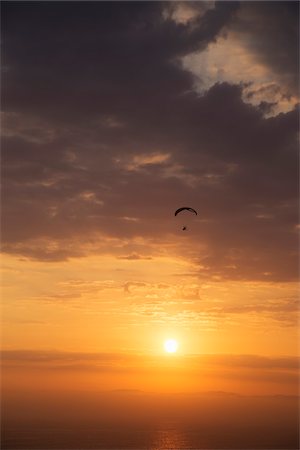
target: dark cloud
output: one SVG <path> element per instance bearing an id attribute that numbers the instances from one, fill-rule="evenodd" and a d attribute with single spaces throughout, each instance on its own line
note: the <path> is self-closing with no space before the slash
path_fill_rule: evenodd
<path id="1" fill-rule="evenodd" d="M 294 72 L 295 25 L 290 29 L 287 25 L 295 20 L 289 11 L 295 6 L 279 2 L 265 6 L 256 2 L 242 6 L 236 2 L 221 2 L 187 24 L 177 23 L 164 15 L 168 3 L 150 2 L 30 3 L 8 2 L 3 6 L 4 60 L 3 90 L 4 124 L 3 153 L 3 251 L 48 261 L 86 255 L 95 241 L 95 251 L 104 251 L 98 241 L 110 238 L 130 240 L 142 236 L 157 253 L 166 246 L 172 251 L 200 263 L 199 277 L 213 276 L 238 279 L 288 280 L 297 278 L 296 240 L 297 206 L 297 138 L 299 114 L 297 109 L 266 119 L 263 109 L 243 103 L 241 86 L 217 84 L 201 97 L 193 91 L 193 76 L 182 68 L 178 58 L 193 51 L 203 49 L 227 28 L 240 26 L 242 19 L 246 21 L 245 36 L 253 36 L 249 43 L 254 54 L 279 71 Z M 178 241 L 178 230 L 171 221 L 173 212 L 179 205 L 188 203 L 201 211 L 189 243 Z M 129 251 L 121 247 L 119 258 L 133 259 L 150 253 L 133 246 Z M 268 56 L 272 39 L 279 27 L 278 53 Z M 259 21 L 252 33 L 250 25 L 258 17 Z M 197 250 L 197 244 L 205 244 L 206 251 Z M 284 26 L 279 25 L 283 10 Z"/>
<path id="2" fill-rule="evenodd" d="M 112 113 L 125 114 L 129 116 L 140 114 L 141 100 L 152 110 L 155 106 L 188 88 L 190 77 L 187 73 L 175 69 L 171 61 L 180 55 L 205 46 L 214 38 L 230 18 L 237 6 L 235 3 L 218 4 L 215 9 L 207 12 L 197 25 L 192 27 L 176 24 L 170 20 L 165 20 L 162 13 L 165 6 L 164 2 L 145 2 L 141 4 L 130 2 L 95 2 L 87 4 L 73 3 L 71 12 L 67 3 L 57 4 L 50 3 L 30 6 L 20 3 L 5 5 L 3 28 L 6 43 L 5 62 L 7 74 L 3 81 L 5 88 L 3 103 L 8 110 L 21 107 L 29 113 L 36 113 L 69 122 L 73 120 L 88 123 L 92 116 Z"/>
<path id="3" fill-rule="evenodd" d="M 289 93 L 298 95 L 299 89 L 299 2 L 291 1 L 281 1 L 271 2 L 267 1 L 255 2 L 247 1 L 241 3 L 241 7 L 237 19 L 233 25 L 233 29 L 242 33 L 246 36 L 245 41 L 249 50 L 253 52 L 258 61 L 271 67 L 288 89 Z"/>

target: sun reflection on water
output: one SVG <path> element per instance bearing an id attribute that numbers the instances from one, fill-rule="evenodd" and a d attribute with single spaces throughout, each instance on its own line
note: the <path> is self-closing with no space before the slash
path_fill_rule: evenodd
<path id="1" fill-rule="evenodd" d="M 191 433 L 178 428 L 176 425 L 168 424 L 160 429 L 155 431 L 152 438 L 152 443 L 148 450 L 189 450 L 197 448 L 198 449 L 206 450 L 208 448 L 203 441 L 201 446 L 199 443 L 199 436 L 197 432 L 197 443 L 196 447 L 193 437 L 189 434 Z"/>
<path id="2" fill-rule="evenodd" d="M 187 443 L 183 432 L 173 428 L 167 428 L 169 429 L 157 430 L 155 433 L 153 444 L 151 446 L 151 450 L 157 450 L 178 449 L 182 449 L 187 448 Z"/>

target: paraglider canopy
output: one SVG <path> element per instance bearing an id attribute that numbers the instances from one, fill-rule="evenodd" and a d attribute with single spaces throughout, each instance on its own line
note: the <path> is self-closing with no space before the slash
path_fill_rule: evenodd
<path id="1" fill-rule="evenodd" d="M 197 211 L 194 209 L 190 207 L 182 207 L 180 208 L 179 208 L 176 210 L 174 215 L 176 216 L 179 213 L 184 210 L 187 210 L 196 214 L 197 216 Z"/>

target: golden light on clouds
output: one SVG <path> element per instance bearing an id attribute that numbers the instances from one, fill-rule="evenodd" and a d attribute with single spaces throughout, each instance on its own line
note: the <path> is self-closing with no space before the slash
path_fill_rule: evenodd
<path id="1" fill-rule="evenodd" d="M 288 87 L 282 83 L 280 79 L 269 66 L 259 59 L 255 53 L 248 48 L 247 41 L 240 40 L 240 33 L 231 31 L 224 36 L 220 36 L 215 42 L 210 43 L 204 51 L 194 52 L 185 56 L 182 60 L 183 67 L 187 70 L 191 71 L 195 76 L 195 86 L 196 90 L 202 93 L 208 91 L 214 84 L 225 82 L 236 85 L 240 85 L 243 93 L 243 100 L 247 103 L 257 106 L 262 102 L 273 104 L 272 109 L 266 113 L 266 117 L 276 115 L 282 112 L 292 111 L 299 101 L 299 96 L 293 95 L 288 91 Z"/>
<path id="2" fill-rule="evenodd" d="M 141 259 L 135 254 L 123 259 L 108 255 L 100 257 L 75 258 L 68 262 L 45 263 L 8 256 L 3 257 L 3 335 L 7 348 L 19 349 L 21 336 L 23 348 L 48 348 L 88 351 L 138 352 L 144 354 L 158 354 L 163 342 L 171 336 L 177 336 L 183 354 L 212 353 L 252 353 L 254 347 L 259 354 L 281 355 L 288 347 L 290 355 L 297 353 L 296 325 L 297 321 L 297 285 L 292 283 L 277 283 L 217 281 L 200 281 L 192 275 L 194 266 L 178 258 L 163 258 Z"/>

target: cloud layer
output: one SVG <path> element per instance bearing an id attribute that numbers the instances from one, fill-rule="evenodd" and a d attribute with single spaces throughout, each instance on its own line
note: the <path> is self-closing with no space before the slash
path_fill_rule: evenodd
<path id="1" fill-rule="evenodd" d="M 123 260 L 150 259 L 165 254 L 185 258 L 195 265 L 200 278 L 275 280 L 295 280 L 297 276 L 297 137 L 299 116 L 292 100 L 282 109 L 283 97 L 294 100 L 297 96 L 295 55 L 297 46 L 296 2 L 240 4 L 236 2 L 191 3 L 189 10 L 162 2 L 93 2 L 88 4 L 48 3 L 23 4 L 7 2 L 3 7 L 4 58 L 3 91 L 3 248 L 5 252 L 45 261 L 56 261 L 96 254 L 112 254 Z M 230 76 L 209 76 L 208 88 L 200 93 L 195 83 L 195 70 L 182 62 L 196 53 L 200 59 L 210 54 L 210 68 L 214 64 Z M 188 237 L 183 240 L 180 228 L 173 218 L 174 209 L 183 204 L 191 205 L 200 211 Z M 210 51 L 221 42 L 240 49 L 232 67 Z M 239 60 L 255 64 L 250 77 L 239 75 Z M 268 86 L 258 85 L 258 67 L 263 67 L 268 76 Z M 249 96 L 254 95 L 262 101 L 250 102 L 245 99 L 245 85 Z M 205 76 L 210 69 L 199 67 L 197 77 Z M 257 94 L 262 88 L 269 96 Z"/>

